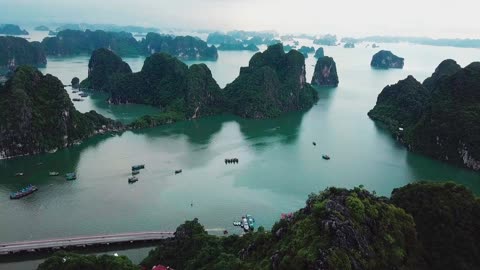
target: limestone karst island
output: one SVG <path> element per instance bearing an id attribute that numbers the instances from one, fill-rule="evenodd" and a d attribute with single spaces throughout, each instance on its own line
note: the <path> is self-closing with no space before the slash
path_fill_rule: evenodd
<path id="1" fill-rule="evenodd" d="M 408 0 L 381 5 L 375 0 L 322 2 L 302 0 L 292 3 L 269 0 L 247 1 L 209 1 L 99 0 L 44 1 L 23 0 L 0 3 L 0 269 L 19 270 L 343 270 L 480 270 L 480 34 L 472 20 L 479 16 L 475 1 L 435 2 Z"/>

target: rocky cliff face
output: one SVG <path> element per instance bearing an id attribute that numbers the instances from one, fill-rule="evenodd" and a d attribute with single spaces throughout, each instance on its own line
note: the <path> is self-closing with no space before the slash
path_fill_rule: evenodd
<path id="1" fill-rule="evenodd" d="M 318 59 L 315 68 L 314 74 L 312 80 L 312 85 L 324 86 L 331 87 L 337 87 L 339 82 L 336 66 L 336 64 L 332 57 L 325 56 Z"/>
<path id="2" fill-rule="evenodd" d="M 375 68 L 381 69 L 396 68 L 402 69 L 404 65 L 404 58 L 399 57 L 393 54 L 392 52 L 384 50 L 381 50 L 372 57 L 371 66 Z"/>
<path id="3" fill-rule="evenodd" d="M 153 33 L 148 33 L 145 39 L 141 43 L 142 50 L 148 55 L 156 53 L 166 53 L 184 60 L 216 60 L 218 57 L 218 53 L 215 46 L 208 46 L 206 42 L 191 36 L 179 36 L 175 37 Z"/>
<path id="4" fill-rule="evenodd" d="M 21 66 L 17 69 L 9 80 L 0 89 L 0 159 L 22 155 L 41 153 L 54 149 L 67 147 L 75 142 L 86 138 L 99 132 L 122 129 L 122 125 L 99 115 L 93 111 L 83 114 L 76 111 L 60 80 L 50 75 L 44 75 L 32 67 Z"/>
<path id="5" fill-rule="evenodd" d="M 81 87 L 96 90 L 103 90 L 109 81 L 112 76 L 119 74 L 127 74 L 132 73 L 129 65 L 113 52 L 107 49 L 102 48 L 94 51 L 91 56 L 88 66 L 88 76 L 86 80 L 82 81 Z"/>
<path id="6" fill-rule="evenodd" d="M 227 107 L 236 114 L 242 117 L 253 118 L 266 118 L 278 116 L 282 113 L 310 108 L 316 102 L 318 98 L 317 92 L 306 82 L 305 73 L 305 60 L 302 54 L 294 50 L 285 53 L 282 44 L 277 44 L 268 47 L 266 51 L 254 55 L 251 59 L 248 67 L 242 67 L 240 71 L 240 75 L 231 83 L 226 86 L 224 90 L 229 105 Z"/>
<path id="7" fill-rule="evenodd" d="M 22 38 L 6 36 L 7 37 L 0 37 L 0 74 L 2 74 L 1 70 L 14 70 L 17 66 L 24 65 L 30 65 L 39 67 L 43 67 L 47 64 L 47 60 L 44 52 L 39 42 L 29 42 Z"/>
<path id="8" fill-rule="evenodd" d="M 424 84 L 430 88 L 422 85 L 411 76 L 395 85 L 386 87 L 379 96 L 376 107 L 368 113 L 371 118 L 386 123 L 391 129 L 399 140 L 405 144 L 410 150 L 422 153 L 441 160 L 476 170 L 480 170 L 480 110 L 480 63 L 473 63 L 460 70 L 452 61 L 442 62 L 431 78 L 426 79 Z"/>

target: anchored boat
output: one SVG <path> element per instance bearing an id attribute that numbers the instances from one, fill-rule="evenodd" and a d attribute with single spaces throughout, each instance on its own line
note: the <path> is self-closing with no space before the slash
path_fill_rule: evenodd
<path id="1" fill-rule="evenodd" d="M 22 176 L 25 174 L 23 172 L 19 172 L 14 175 L 16 176 Z"/>
<path id="2" fill-rule="evenodd" d="M 128 178 L 128 183 L 134 183 L 138 181 L 138 178 L 134 176 Z"/>
<path id="3" fill-rule="evenodd" d="M 145 168 L 145 165 L 143 164 L 139 164 L 141 165 L 136 165 L 132 166 L 132 171 L 143 169 Z"/>
<path id="4" fill-rule="evenodd" d="M 59 172 L 51 171 L 53 172 L 49 172 L 49 176 L 58 176 L 59 174 Z"/>
<path id="5" fill-rule="evenodd" d="M 137 175 L 141 172 L 138 170 L 132 170 L 132 176 Z"/>
<path id="6" fill-rule="evenodd" d="M 323 155 L 322 158 L 326 160 L 330 160 L 330 156 L 326 155 Z"/>
<path id="7" fill-rule="evenodd" d="M 68 180 L 75 180 L 77 179 L 76 174 L 75 172 L 71 172 L 73 173 L 67 173 L 65 176 L 67 181 Z"/>
<path id="8" fill-rule="evenodd" d="M 21 190 L 10 194 L 10 199 L 19 199 L 23 197 L 27 196 L 33 193 L 39 189 L 36 186 L 30 185 Z"/>

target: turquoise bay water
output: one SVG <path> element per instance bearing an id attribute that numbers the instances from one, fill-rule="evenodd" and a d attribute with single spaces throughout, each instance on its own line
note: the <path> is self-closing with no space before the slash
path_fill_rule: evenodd
<path id="1" fill-rule="evenodd" d="M 294 211 L 303 206 L 308 194 L 322 190 L 329 186 L 352 187 L 362 184 L 368 189 L 387 196 L 396 188 L 417 180 L 452 180 L 466 185 L 480 194 L 480 174 L 443 163 L 407 151 L 400 145 L 381 127 L 368 118 L 367 113 L 375 104 L 377 96 L 385 85 L 394 83 L 412 73 L 420 81 L 429 76 L 443 59 L 453 58 L 463 66 L 478 59 L 480 50 L 398 44 L 381 45 L 406 59 L 404 70 L 372 70 L 369 65 L 371 57 L 377 50 L 360 46 L 354 49 L 327 46 L 324 53 L 335 58 L 340 80 L 339 88 L 318 90 L 321 99 L 314 107 L 305 112 L 288 114 L 276 119 L 262 120 L 251 120 L 225 115 L 178 123 L 157 128 L 126 132 L 120 135 L 95 137 L 79 146 L 49 154 L 0 161 L 0 242 L 80 235 L 153 230 L 173 230 L 183 221 L 197 217 L 208 228 L 225 228 L 234 233 L 240 233 L 231 223 L 247 212 L 255 216 L 258 225 L 270 227 L 281 213 Z M 97 94 L 75 105 L 81 111 L 95 110 L 109 117 L 128 122 L 141 115 L 156 112 L 156 108 L 139 105 L 125 105 L 117 106 L 106 104 L 104 95 Z M 245 66 L 253 54 L 249 52 L 221 52 L 217 62 L 206 62 L 220 86 L 224 86 L 238 75 L 240 66 Z M 54 74 L 68 85 L 73 76 L 86 78 L 88 56 L 58 59 L 49 58 L 48 66 L 41 72 Z M 8 194 L 29 183 L 37 185 L 40 190 L 33 195 L 17 201 L 8 200 Z M 130 166 L 145 162 L 146 168 L 139 176 L 140 181 L 133 185 L 126 184 Z M 49 177 L 47 172 L 53 170 L 61 172 L 77 171 L 78 180 L 67 182 L 61 177 Z M 125 58 L 135 72 L 141 69 L 144 58 Z M 306 62 L 308 81 L 312 77 L 315 61 L 312 54 Z M 237 165 L 224 165 L 224 159 L 235 157 L 241 162 Z M 324 162 L 321 154 L 329 154 L 333 159 Z M 25 172 L 25 177 L 14 177 L 18 171 Z M 175 169 L 184 169 L 182 174 L 174 175 Z"/>

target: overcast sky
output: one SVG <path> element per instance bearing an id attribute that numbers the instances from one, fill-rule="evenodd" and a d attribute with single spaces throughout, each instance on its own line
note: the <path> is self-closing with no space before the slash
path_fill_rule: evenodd
<path id="1" fill-rule="evenodd" d="M 78 23 L 104 23 L 152 26 L 160 28 L 209 29 L 229 30 L 233 29 L 254 30 L 276 30 L 282 33 L 295 32 L 318 34 L 327 33 L 335 33 L 340 35 L 359 36 L 370 34 L 442 37 L 461 37 L 480 38 L 480 23 L 478 19 L 480 11 L 479 0 L 353 0 L 200 0 L 31 0 L 0 0 L 0 22 L 29 23 L 46 23 L 50 22 L 61 23 L 71 22 Z"/>

